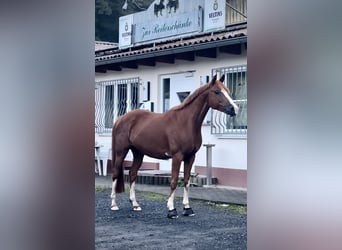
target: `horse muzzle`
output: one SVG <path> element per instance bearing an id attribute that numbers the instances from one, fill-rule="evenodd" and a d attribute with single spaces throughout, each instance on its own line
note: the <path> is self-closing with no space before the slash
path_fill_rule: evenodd
<path id="1" fill-rule="evenodd" d="M 236 116 L 236 113 L 233 105 L 229 104 L 225 106 L 225 110 L 224 112 L 229 115 L 232 116 Z"/>

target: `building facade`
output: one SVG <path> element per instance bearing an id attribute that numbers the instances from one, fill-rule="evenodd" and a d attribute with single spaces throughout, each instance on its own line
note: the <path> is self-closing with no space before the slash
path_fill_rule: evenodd
<path id="1" fill-rule="evenodd" d="M 153 112 L 165 112 L 172 107 L 179 104 L 196 89 L 206 83 L 216 74 L 220 76 L 225 75 L 225 83 L 231 91 L 233 98 L 240 108 L 238 116 L 230 117 L 220 112 L 209 110 L 202 126 L 202 132 L 203 144 L 214 144 L 212 155 L 213 176 L 217 178 L 218 184 L 239 187 L 246 187 L 247 179 L 247 38 L 246 1 L 241 0 L 227 1 L 214 0 L 204 1 L 155 1 L 146 11 L 126 16 L 120 18 L 120 33 L 121 39 L 118 44 L 102 42 L 96 42 L 95 53 L 95 130 L 98 142 L 103 145 L 101 151 L 105 153 L 111 148 L 111 131 L 113 124 L 118 117 L 134 109 L 140 108 L 147 109 Z M 143 168 L 148 169 L 171 170 L 171 160 L 159 160 L 144 156 Z M 193 169 L 193 173 L 206 174 L 206 149 L 203 145 L 196 155 Z M 129 165 L 133 157 L 129 152 L 124 163 Z"/>

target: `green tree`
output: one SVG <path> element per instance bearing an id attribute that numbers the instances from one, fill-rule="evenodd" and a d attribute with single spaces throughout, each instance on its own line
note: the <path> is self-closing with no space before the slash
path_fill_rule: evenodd
<path id="1" fill-rule="evenodd" d="M 99 41 L 118 42 L 119 17 L 122 16 L 142 11 L 148 8 L 154 0 L 127 0 L 127 9 L 122 8 L 126 0 L 95 0 L 95 40 Z"/>

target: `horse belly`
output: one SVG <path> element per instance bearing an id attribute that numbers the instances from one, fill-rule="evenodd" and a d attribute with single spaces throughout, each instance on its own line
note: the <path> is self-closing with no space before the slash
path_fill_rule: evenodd
<path id="1" fill-rule="evenodd" d="M 146 155 L 153 158 L 162 159 L 167 159 L 171 158 L 171 154 L 169 151 L 167 138 L 163 133 L 156 131 L 145 131 L 141 133 L 140 133 L 134 137 L 134 140 L 132 141 L 132 145 L 141 152 Z"/>

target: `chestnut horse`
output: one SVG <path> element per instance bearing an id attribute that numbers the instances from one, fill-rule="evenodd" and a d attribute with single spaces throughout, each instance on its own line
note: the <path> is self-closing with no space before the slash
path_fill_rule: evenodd
<path id="1" fill-rule="evenodd" d="M 133 152 L 133 163 L 129 172 L 130 182 L 130 199 L 134 210 L 140 212 L 141 208 L 136 199 L 135 194 L 135 182 L 138 171 L 142 163 L 144 155 L 159 159 L 172 159 L 171 191 L 167 203 L 168 211 L 168 218 L 178 218 L 177 212 L 174 206 L 174 196 L 177 185 L 181 162 L 184 161 L 184 177 L 183 216 L 192 216 L 194 213 L 189 204 L 189 181 L 192 165 L 194 161 L 196 152 L 200 149 L 202 142 L 201 129 L 203 121 L 210 107 L 225 113 L 231 116 L 235 116 L 238 112 L 238 108 L 231 97 L 229 89 L 223 84 L 224 78 L 224 74 L 218 81 L 215 75 L 211 81 L 196 90 L 183 101 L 180 105 L 176 106 L 164 113 L 155 113 L 144 110 L 133 110 L 120 117 L 113 126 L 112 135 L 112 156 L 113 168 L 111 201 L 111 210 L 117 210 L 119 209 L 116 203 L 116 193 L 124 192 L 124 187 L 123 162 L 129 150 Z"/>

